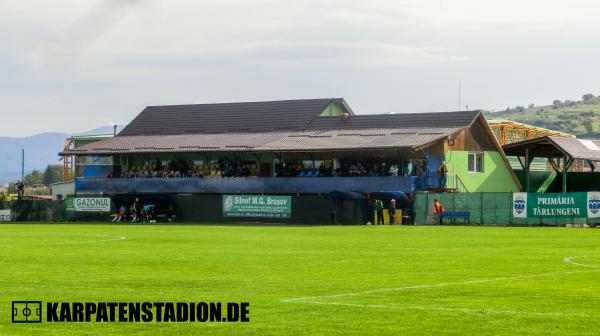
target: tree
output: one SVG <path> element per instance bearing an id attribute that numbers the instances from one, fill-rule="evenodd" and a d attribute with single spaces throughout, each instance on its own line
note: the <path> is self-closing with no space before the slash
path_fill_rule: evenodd
<path id="1" fill-rule="evenodd" d="M 584 94 L 582 97 L 582 99 L 584 102 L 588 102 L 592 101 L 595 97 L 593 94 L 589 93 L 588 94 Z"/>
<path id="2" fill-rule="evenodd" d="M 34 170 L 30 173 L 24 176 L 24 182 L 25 184 L 30 186 L 36 184 L 42 184 L 43 182 L 43 175 L 42 171 Z"/>
<path id="3" fill-rule="evenodd" d="M 43 183 L 46 185 L 50 185 L 50 184 L 63 181 L 63 166 L 61 165 L 48 165 L 45 170 L 44 172 Z"/>
<path id="4" fill-rule="evenodd" d="M 535 107 L 535 104 L 534 103 L 530 103 L 528 106 L 529 109 L 530 107 L 530 109 Z"/>
<path id="5" fill-rule="evenodd" d="M 561 105 L 561 101 L 559 100 L 554 100 L 552 104 L 553 104 L 553 108 L 556 109 L 558 109 L 560 106 Z"/>
<path id="6" fill-rule="evenodd" d="M 9 182 L 8 189 L 7 188 L 8 193 L 17 193 L 16 182 L 17 181 L 12 181 L 14 182 Z"/>

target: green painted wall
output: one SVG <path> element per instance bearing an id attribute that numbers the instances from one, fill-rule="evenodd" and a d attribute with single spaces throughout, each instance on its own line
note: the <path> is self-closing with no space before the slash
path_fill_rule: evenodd
<path id="1" fill-rule="evenodd" d="M 468 151 L 455 151 L 448 151 L 445 155 L 446 164 L 448 168 L 449 174 L 457 174 L 467 188 L 469 192 L 502 192 L 519 191 L 519 187 L 513 178 L 510 172 L 510 168 L 505 162 L 499 152 L 491 151 L 485 151 L 483 157 L 483 173 L 474 173 L 468 172 Z"/>
<path id="2" fill-rule="evenodd" d="M 334 103 L 331 103 L 321 112 L 320 116 L 323 117 L 335 116 L 336 117 L 340 116 L 344 111 L 343 110 L 339 105 Z"/>

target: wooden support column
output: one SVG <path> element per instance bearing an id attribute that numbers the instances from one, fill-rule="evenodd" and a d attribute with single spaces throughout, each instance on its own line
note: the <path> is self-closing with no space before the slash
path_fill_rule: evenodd
<path id="1" fill-rule="evenodd" d="M 529 173 L 530 165 L 530 161 L 529 148 L 526 144 L 525 153 L 525 175 L 526 173 L 525 180 L 525 191 L 528 192 L 529 192 L 530 179 L 530 171 Z"/>
<path id="2" fill-rule="evenodd" d="M 567 160 L 566 156 L 562 158 L 563 162 L 562 177 L 562 192 L 566 192 L 567 186 Z"/>
<path id="3" fill-rule="evenodd" d="M 567 192 L 567 174 L 568 170 L 573 162 L 573 159 L 566 156 L 564 156 L 562 160 L 563 160 L 562 179 L 562 192 Z"/>
<path id="4" fill-rule="evenodd" d="M 596 171 L 595 170 L 595 166 L 593 162 L 594 161 L 588 160 L 587 161 L 588 165 L 589 165 L 592 172 Z"/>

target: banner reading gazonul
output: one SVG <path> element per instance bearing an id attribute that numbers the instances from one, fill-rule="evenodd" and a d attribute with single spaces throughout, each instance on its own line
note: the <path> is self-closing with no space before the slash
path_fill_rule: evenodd
<path id="1" fill-rule="evenodd" d="M 274 218 L 291 218 L 291 196 L 252 195 L 223 195 L 222 201 L 223 217 L 251 217 Z"/>
<path id="2" fill-rule="evenodd" d="M 89 197 L 78 197 L 73 200 L 73 206 L 75 211 L 86 212 L 110 212 L 111 204 L 111 198 L 103 198 L 99 197 L 95 198 Z"/>

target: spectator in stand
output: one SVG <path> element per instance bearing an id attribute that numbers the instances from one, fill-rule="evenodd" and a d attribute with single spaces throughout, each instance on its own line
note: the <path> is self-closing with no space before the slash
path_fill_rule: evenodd
<path id="1" fill-rule="evenodd" d="M 319 175 L 322 176 L 326 176 L 327 174 L 327 167 L 326 167 L 324 162 L 321 162 L 320 166 L 319 167 Z"/>
<path id="2" fill-rule="evenodd" d="M 412 176 L 413 172 L 413 164 L 411 159 L 410 161 L 408 161 L 405 174 L 407 176 Z"/>
<path id="3" fill-rule="evenodd" d="M 439 178 L 439 182 L 440 186 L 438 186 L 442 189 L 445 189 L 447 180 L 448 169 L 445 162 L 446 161 L 442 161 L 438 169 Z"/>

